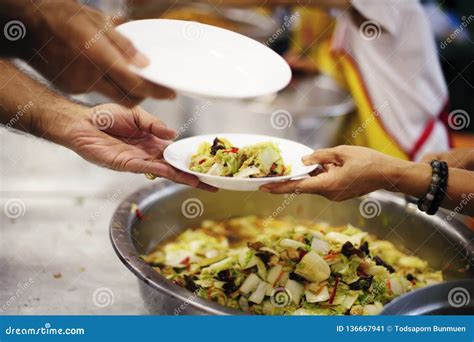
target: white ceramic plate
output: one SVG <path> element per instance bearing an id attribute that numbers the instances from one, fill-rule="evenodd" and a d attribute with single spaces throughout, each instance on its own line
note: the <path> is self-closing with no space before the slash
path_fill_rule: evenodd
<path id="1" fill-rule="evenodd" d="M 158 19 L 132 21 L 118 26 L 117 30 L 131 40 L 137 49 L 146 55 L 150 60 L 150 64 L 143 69 L 133 68 L 135 72 L 148 80 L 191 95 L 226 98 L 246 98 L 255 97 L 276 92 L 285 87 L 291 79 L 291 69 L 283 58 L 266 46 L 250 38 L 231 31 L 212 26 L 189 21 Z"/>
<path id="2" fill-rule="evenodd" d="M 210 135 L 204 135 L 187 138 L 170 144 L 164 151 L 164 159 L 170 164 L 181 171 L 195 175 L 204 183 L 211 185 L 218 188 L 237 191 L 254 191 L 264 184 L 303 177 L 315 169 L 318 166 L 305 166 L 301 161 L 302 157 L 313 152 L 311 148 L 302 144 L 292 141 L 280 138 L 262 135 L 242 134 L 214 134 Z M 209 175 L 196 172 L 189 169 L 191 158 L 202 142 L 212 142 L 217 137 L 227 138 L 235 147 L 241 147 L 267 141 L 275 142 L 280 148 L 284 162 L 291 167 L 291 174 L 286 176 L 258 178 L 237 178 Z"/>

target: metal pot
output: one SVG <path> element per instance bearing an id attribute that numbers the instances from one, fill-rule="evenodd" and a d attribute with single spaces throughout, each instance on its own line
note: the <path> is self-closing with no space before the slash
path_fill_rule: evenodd
<path id="1" fill-rule="evenodd" d="M 296 217 L 338 225 L 350 223 L 408 250 L 429 261 L 432 267 L 444 270 L 444 279 L 474 278 L 474 264 L 474 233 L 463 226 L 459 222 L 446 220 L 448 212 L 442 210 L 435 216 L 428 216 L 418 211 L 415 206 L 407 202 L 401 197 L 384 192 L 375 192 L 368 197 L 375 206 L 377 215 L 369 219 L 363 217 L 360 211 L 361 199 L 354 199 L 339 203 L 331 202 L 319 196 L 311 195 L 300 195 L 295 198 L 268 194 L 261 192 L 238 192 L 220 191 L 216 193 L 210 193 L 171 183 L 167 181 L 161 181 L 131 195 L 122 202 L 116 210 L 111 220 L 110 235 L 113 246 L 117 254 L 124 264 L 137 276 L 144 301 L 150 312 L 156 314 L 243 314 L 241 312 L 198 297 L 191 292 L 167 280 L 142 260 L 139 256 L 148 252 L 160 242 L 170 238 L 187 228 L 198 226 L 203 219 L 222 219 L 238 216 L 255 215 L 262 217 L 291 215 Z M 147 219 L 139 220 L 131 210 L 132 203 L 136 203 Z M 195 211 L 183 212 L 183 204 L 186 200 L 193 203 Z M 468 269 L 465 273 L 457 272 L 461 268 Z"/>
<path id="2" fill-rule="evenodd" d="M 419 289 L 398 298 L 386 305 L 382 313 L 386 315 L 474 315 L 474 279 L 464 279 L 462 280 L 450 281 Z"/>
<path id="3" fill-rule="evenodd" d="M 212 134 L 224 132 L 229 133 L 246 133 L 270 135 L 297 141 L 314 148 L 328 147 L 334 145 L 348 115 L 353 112 L 355 107 L 351 96 L 337 85 L 334 80 L 327 76 L 319 75 L 301 80 L 289 86 L 278 94 L 247 100 L 211 99 L 188 98 L 185 102 L 186 112 L 185 116 L 196 119 L 186 134 L 191 135 Z"/>

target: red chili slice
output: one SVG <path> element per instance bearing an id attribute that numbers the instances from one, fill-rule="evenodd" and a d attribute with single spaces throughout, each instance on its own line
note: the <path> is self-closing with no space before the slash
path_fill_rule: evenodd
<path id="1" fill-rule="evenodd" d="M 190 257 L 189 256 L 180 261 L 180 264 L 184 265 L 188 265 L 190 261 Z"/>
<path id="2" fill-rule="evenodd" d="M 336 276 L 335 280 L 335 284 L 329 299 L 328 302 L 330 304 L 332 304 L 335 298 L 337 289 L 339 282 L 339 276 Z"/>
<path id="3" fill-rule="evenodd" d="M 236 147 L 232 147 L 231 149 L 224 150 L 224 152 L 231 153 L 237 153 L 239 150 L 240 149 Z"/>

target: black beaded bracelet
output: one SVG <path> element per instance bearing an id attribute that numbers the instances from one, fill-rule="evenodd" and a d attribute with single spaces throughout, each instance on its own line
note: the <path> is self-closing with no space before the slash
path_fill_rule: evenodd
<path id="1" fill-rule="evenodd" d="M 426 196 L 418 201 L 418 208 L 423 211 L 430 215 L 434 215 L 439 208 L 445 196 L 447 187 L 448 179 L 449 168 L 446 162 L 442 161 L 434 160 L 431 161 L 432 173 L 431 182 L 428 189 Z"/>
<path id="2" fill-rule="evenodd" d="M 435 160 L 431 162 L 432 168 L 438 169 L 438 173 L 440 180 L 440 182 L 438 186 L 438 190 L 436 194 L 433 202 L 429 209 L 427 210 L 427 214 L 432 215 L 436 213 L 440 206 L 446 194 L 449 172 L 449 168 L 446 162 L 442 161 L 437 161 Z"/>

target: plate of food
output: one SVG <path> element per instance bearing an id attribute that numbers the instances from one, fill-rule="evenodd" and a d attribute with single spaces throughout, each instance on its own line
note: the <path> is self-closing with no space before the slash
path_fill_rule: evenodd
<path id="1" fill-rule="evenodd" d="M 177 141 L 168 146 L 164 152 L 164 158 L 172 166 L 182 171 L 197 176 L 202 182 L 218 188 L 237 191 L 256 191 L 261 186 L 268 183 L 304 177 L 317 168 L 317 165 L 305 166 L 300 159 L 314 151 L 310 147 L 290 140 L 262 135 L 244 134 L 213 134 L 192 137 Z"/>
<path id="2" fill-rule="evenodd" d="M 136 73 L 148 80 L 176 90 L 184 94 L 221 98 L 251 98 L 277 92 L 286 86 L 291 78 L 291 70 L 285 60 L 275 52 L 266 46 L 250 38 L 235 32 L 214 26 L 191 21 L 163 19 L 149 19 L 128 22 L 117 27 L 118 31 L 132 41 L 138 50 L 148 57 L 150 64 L 144 68 L 132 68 Z"/>

